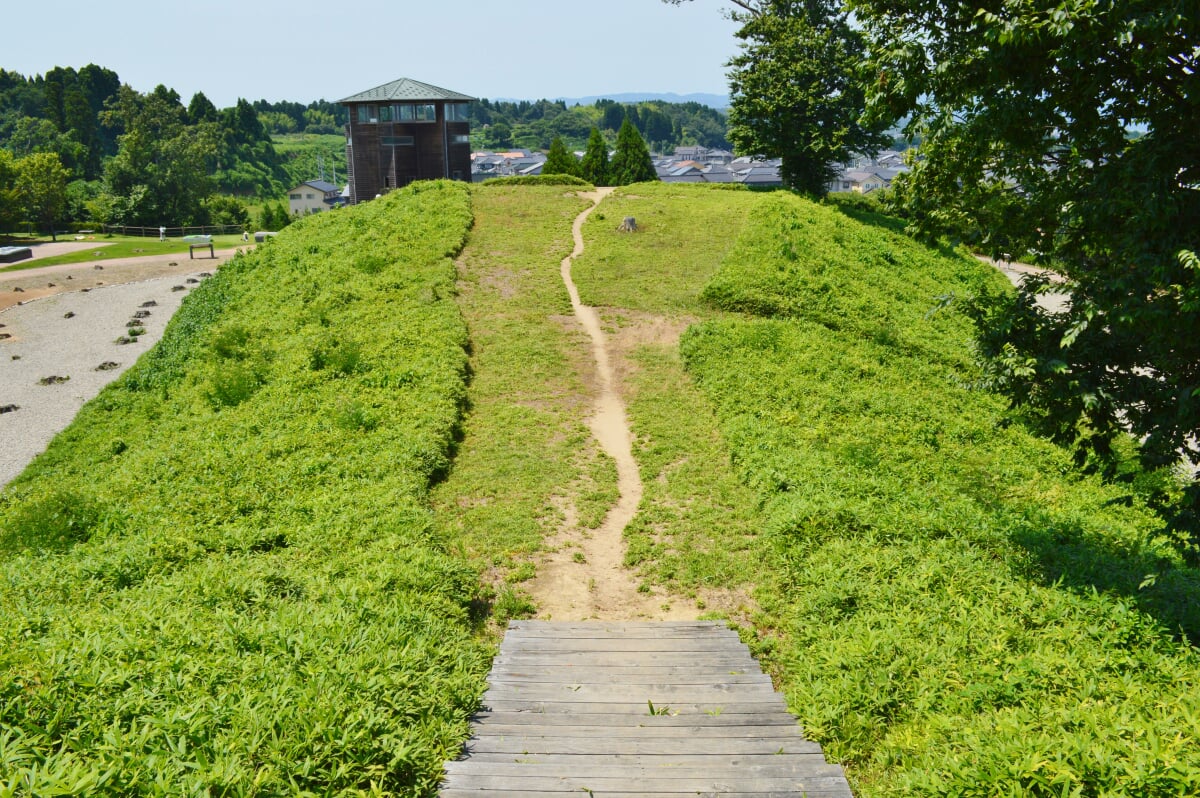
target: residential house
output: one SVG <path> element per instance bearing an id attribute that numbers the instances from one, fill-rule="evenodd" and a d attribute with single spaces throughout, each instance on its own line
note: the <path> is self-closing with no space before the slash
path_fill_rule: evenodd
<path id="1" fill-rule="evenodd" d="M 320 212 L 343 204 L 342 189 L 325 181 L 315 180 L 303 183 L 288 192 L 289 213 L 294 216 Z"/>

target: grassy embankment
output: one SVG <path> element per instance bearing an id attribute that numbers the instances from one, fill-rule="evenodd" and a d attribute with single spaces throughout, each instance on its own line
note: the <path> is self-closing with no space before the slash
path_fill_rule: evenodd
<path id="1" fill-rule="evenodd" d="M 120 258 L 145 257 L 160 255 L 181 254 L 186 256 L 189 252 L 189 244 L 178 239 L 161 242 L 154 238 L 122 236 L 97 236 L 94 240 L 85 242 L 96 246 L 56 256 L 22 261 L 0 267 L 0 272 L 18 271 L 52 265 L 82 263 L 99 263 Z M 216 250 L 236 248 L 244 243 L 240 235 L 213 235 L 213 243 Z"/>
<path id="2" fill-rule="evenodd" d="M 459 263 L 459 303 L 470 330 L 472 379 L 468 395 L 472 407 L 464 423 L 464 438 L 449 479 L 434 490 L 433 499 L 438 527 L 461 544 L 465 553 L 491 570 L 489 578 L 499 593 L 497 607 L 499 618 L 530 609 L 517 584 L 534 576 L 533 555 L 565 525 L 574 522 L 584 529 L 598 527 L 617 497 L 615 465 L 597 448 L 584 422 L 591 404 L 589 381 L 593 370 L 589 343 L 573 318 L 569 298 L 559 276 L 559 263 L 572 249 L 571 222 L 588 204 L 559 187 L 488 185 L 472 189 L 476 223 Z"/>
<path id="3" fill-rule="evenodd" d="M 781 194 L 749 198 L 750 217 L 738 234 L 745 205 L 730 205 L 723 225 L 709 206 L 711 195 L 690 187 L 637 186 L 614 198 L 603 219 L 587 226 L 589 252 L 577 270 L 585 301 L 657 314 L 692 313 L 705 319 L 683 336 L 683 361 L 715 412 L 732 457 L 709 468 L 716 480 L 730 463 L 757 500 L 760 535 L 739 557 L 712 559 L 711 579 L 757 584 L 756 647 L 776 675 L 807 731 L 848 768 L 862 795 L 1179 795 L 1200 792 L 1200 656 L 1179 634 L 1200 638 L 1200 578 L 1184 567 L 1156 519 L 1128 487 L 1106 485 L 1076 472 L 1064 452 L 1003 421 L 1003 401 L 970 389 L 969 324 L 950 307 L 932 313 L 942 295 L 967 293 L 998 276 L 966 258 L 938 255 L 892 232 L 881 218 L 863 225 L 835 210 Z M 682 434 L 655 420 L 696 389 L 644 370 L 635 383 L 631 412 L 640 436 L 648 429 L 682 445 Z M 703 582 L 706 558 L 688 559 L 671 551 L 668 523 L 649 574 Z M 611 220 L 636 215 L 646 232 L 623 238 L 611 232 Z M 637 363 L 662 363 L 662 352 L 646 347 Z M 644 440 L 638 454 L 646 471 L 657 468 Z M 732 241 L 714 277 L 709 264 Z M 705 311 L 691 299 L 704 281 Z M 731 551 L 745 540 L 736 528 L 728 537 Z M 714 223 L 731 234 L 723 240 L 706 231 Z M 615 326 L 627 313 L 609 310 Z"/>
<path id="4" fill-rule="evenodd" d="M 465 400 L 468 335 L 455 299 L 453 262 L 472 221 L 468 188 L 460 184 L 423 184 L 350 211 L 309 217 L 251 255 L 236 258 L 189 296 L 158 346 L 97 398 L 0 498 L 0 795 L 315 794 L 428 794 L 463 737 L 482 688 L 490 651 L 477 632 L 478 571 L 451 551 L 433 525 L 427 489 L 446 472 Z"/>

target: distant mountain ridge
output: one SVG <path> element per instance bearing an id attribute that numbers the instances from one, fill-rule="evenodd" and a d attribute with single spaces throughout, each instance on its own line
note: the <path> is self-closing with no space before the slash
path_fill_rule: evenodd
<path id="1" fill-rule="evenodd" d="M 655 100 L 677 103 L 696 102 L 716 109 L 725 110 L 729 108 L 730 103 L 728 95 L 705 93 L 691 93 L 682 95 L 675 93 L 633 92 L 603 94 L 572 98 L 562 96 L 547 99 L 562 100 L 569 106 L 594 104 L 597 100 L 606 99 L 622 103 L 634 103 Z M 494 98 L 498 101 L 519 102 L 522 98 Z"/>

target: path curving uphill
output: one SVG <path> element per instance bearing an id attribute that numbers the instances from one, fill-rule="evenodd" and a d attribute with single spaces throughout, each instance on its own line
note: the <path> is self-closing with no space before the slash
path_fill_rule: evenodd
<path id="1" fill-rule="evenodd" d="M 538 576 L 530 585 L 540 617 L 561 620 L 675 620 L 695 618 L 697 611 L 681 602 L 664 602 L 661 596 L 639 592 L 634 575 L 623 567 L 624 551 L 623 532 L 636 513 L 643 496 L 643 485 L 633 453 L 633 440 L 624 405 L 614 375 L 609 346 L 596 308 L 584 305 L 571 276 L 572 262 L 584 252 L 582 228 L 590 213 L 615 189 L 599 188 L 581 195 L 592 204 L 576 217 L 572 226 L 574 249 L 561 263 L 561 277 L 570 297 L 574 315 L 590 339 L 598 390 L 587 425 L 602 449 L 617 465 L 619 499 L 605 517 L 603 523 L 580 543 L 585 568 L 562 552 L 553 553 L 539 566 Z"/>

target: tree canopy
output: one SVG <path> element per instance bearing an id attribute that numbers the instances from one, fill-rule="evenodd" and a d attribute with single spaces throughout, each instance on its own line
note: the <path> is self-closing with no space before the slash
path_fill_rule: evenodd
<path id="1" fill-rule="evenodd" d="M 561 138 L 556 135 L 547 154 L 547 159 L 542 169 L 542 174 L 558 174 L 578 176 L 580 169 L 579 162 L 572 153 L 568 151 Z"/>
<path id="2" fill-rule="evenodd" d="M 55 153 L 34 153 L 16 161 L 16 193 L 19 204 L 28 219 L 45 226 L 56 241 L 54 226 L 65 210 L 67 197 L 66 190 L 68 173 Z"/>
<path id="3" fill-rule="evenodd" d="M 728 63 L 731 95 L 728 137 L 739 153 L 782 158 L 781 176 L 786 186 L 814 196 L 824 196 L 840 165 L 856 153 L 871 153 L 886 145 L 891 140 L 882 134 L 886 121 L 867 126 L 861 121 L 866 99 L 857 71 L 866 53 L 861 33 L 849 23 L 848 13 L 839 0 L 760 0 L 735 2 L 731 16 L 743 24 L 736 35 L 741 41 L 741 51 Z M 675 5 L 685 0 L 664 0 Z"/>
<path id="4" fill-rule="evenodd" d="M 593 127 L 589 136 L 586 150 L 581 162 L 579 176 L 594 185 L 601 186 L 608 185 L 610 171 L 607 145 L 600 133 L 598 128 Z"/>
<path id="5" fill-rule="evenodd" d="M 1200 259 L 1200 65 L 1200 17 L 1181 3 L 1144 3 L 1137 0 L 1083 0 L 1065 5 L 1052 0 L 980 5 L 960 0 L 854 0 L 853 8 L 871 40 L 871 110 L 878 119 L 910 117 L 906 131 L 923 139 L 912 173 L 901 181 L 896 199 L 918 233 L 952 232 L 994 255 L 1033 255 L 1065 276 L 1072 301 L 1063 313 L 1048 313 L 1034 304 L 1032 284 L 1015 300 L 999 297 L 977 303 L 976 313 L 985 326 L 982 347 L 997 383 L 1009 391 L 1015 403 L 1034 411 L 1055 437 L 1081 445 L 1080 452 L 1108 456 L 1112 439 L 1126 428 L 1142 441 L 1141 454 L 1150 465 L 1174 462 L 1181 451 L 1200 459 Z"/>
<path id="6" fill-rule="evenodd" d="M 634 126 L 630 118 L 626 117 L 618 133 L 616 146 L 609 171 L 612 184 L 620 186 L 639 182 L 659 180 L 645 141 Z"/>

